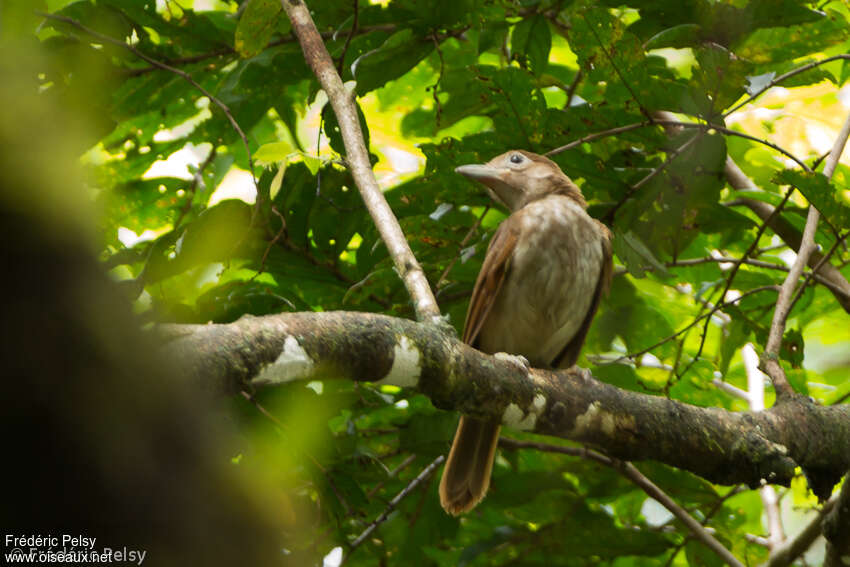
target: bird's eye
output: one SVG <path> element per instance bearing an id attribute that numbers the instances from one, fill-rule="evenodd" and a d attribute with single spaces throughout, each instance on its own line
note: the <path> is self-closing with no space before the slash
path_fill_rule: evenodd
<path id="1" fill-rule="evenodd" d="M 520 154 L 516 153 L 510 156 L 510 161 L 515 164 L 518 164 L 523 162 L 524 158 L 525 157 Z"/>

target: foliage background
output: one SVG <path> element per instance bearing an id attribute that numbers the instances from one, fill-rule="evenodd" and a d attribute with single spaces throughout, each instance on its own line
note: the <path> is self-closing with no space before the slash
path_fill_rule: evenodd
<path id="1" fill-rule="evenodd" d="M 242 316 L 301 310 L 365 310 L 412 317 L 408 297 L 344 166 L 339 131 L 277 1 L 54 0 L 40 7 L 132 47 L 138 54 L 56 19 L 41 20 L 33 38 L 46 53 L 33 88 L 44 101 L 79 109 L 91 133 L 76 139 L 92 197 L 99 208 L 100 259 L 133 299 L 142 322 L 229 322 Z M 850 62 L 839 59 L 795 76 L 757 101 L 725 114 L 773 78 L 805 63 L 848 52 L 850 11 L 840 1 L 815 4 L 790 0 L 629 2 L 440 0 L 373 3 L 347 1 L 310 2 L 311 13 L 346 81 L 353 81 L 379 180 L 449 320 L 459 329 L 487 241 L 505 213 L 492 207 L 482 191 L 453 173 L 455 165 L 480 162 L 513 147 L 545 152 L 595 132 L 646 121 L 652 111 L 666 110 L 770 140 L 810 164 L 828 150 L 850 104 Z M 729 289 L 749 296 L 671 339 L 721 298 L 730 265 L 713 261 L 676 265 L 717 255 L 739 257 L 759 238 L 751 257 L 782 268 L 793 256 L 750 210 L 733 204 L 742 194 L 726 186 L 722 167 L 728 154 L 760 188 L 746 196 L 777 205 L 791 179 L 825 214 L 816 241 L 827 251 L 846 230 L 850 198 L 847 167 L 840 164 L 828 188 L 811 178 L 781 171 L 796 164 L 761 143 L 712 131 L 689 130 L 670 137 L 655 125 L 579 145 L 552 158 L 582 187 L 594 214 L 614 230 L 618 275 L 592 329 L 581 364 L 618 387 L 652 392 L 699 405 L 745 410 L 746 404 L 713 386 L 714 377 L 747 389 L 741 347 L 763 345 L 784 270 L 743 264 Z M 290 557 L 307 565 L 354 539 L 425 466 L 447 450 L 457 417 L 411 392 L 332 381 L 290 385 L 256 395 L 273 419 L 240 397 L 232 405 L 242 441 L 231 462 L 272 482 Z M 346 564 L 714 564 L 718 559 L 688 538 L 686 529 L 653 509 L 643 492 L 603 466 L 561 455 L 526 449 L 502 451 L 495 468 L 492 493 L 475 512 L 458 521 L 440 510 L 433 479 L 414 490 Z M 823 286 L 810 286 L 796 305 L 782 356 L 794 387 L 824 403 L 847 403 L 850 332 L 846 314 Z M 718 486 L 662 465 L 641 462 L 640 469 L 708 526 L 744 561 L 761 562 L 767 550 L 744 536 L 765 534 L 759 493 Z M 782 501 L 786 513 L 814 504 L 801 478 Z M 801 231 L 807 202 L 797 191 L 781 214 Z M 214 100 L 177 73 L 153 67 L 138 52 L 190 75 Z M 850 277 L 843 244 L 832 259 Z M 635 190 L 635 184 L 657 169 L 653 178 Z"/>

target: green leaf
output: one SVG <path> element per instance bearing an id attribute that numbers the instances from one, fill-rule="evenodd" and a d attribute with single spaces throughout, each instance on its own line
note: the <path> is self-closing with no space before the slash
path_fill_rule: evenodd
<path id="1" fill-rule="evenodd" d="M 690 23 L 688 24 L 682 24 L 665 29 L 657 33 L 648 40 L 645 44 L 647 50 L 666 48 L 683 48 L 698 45 L 701 33 L 701 29 L 698 24 Z"/>
<path id="2" fill-rule="evenodd" d="M 534 75 L 539 77 L 545 70 L 547 65 L 551 46 L 551 34 L 548 21 L 543 14 L 538 13 L 523 20 L 515 26 L 511 40 L 511 50 L 513 57 L 517 58 L 523 64 L 528 64 Z"/>
<path id="3" fill-rule="evenodd" d="M 328 137 L 332 149 L 342 155 L 346 155 L 344 143 L 336 114 L 329 103 L 322 109 L 323 130 Z M 355 101 L 355 105 L 361 130 L 366 148 L 368 149 L 370 142 L 368 124 L 359 103 Z"/>
<path id="4" fill-rule="evenodd" d="M 734 50 L 738 56 L 760 65 L 790 60 L 830 48 L 847 40 L 850 35 L 846 20 L 842 14 L 832 10 L 828 10 L 815 21 L 787 27 L 768 27 L 760 29 L 749 35 L 743 43 Z"/>
<path id="5" fill-rule="evenodd" d="M 362 95 L 384 85 L 389 81 L 399 77 L 411 69 L 434 49 L 434 42 L 429 38 L 418 36 L 410 29 L 405 29 L 395 33 L 378 48 L 362 55 L 355 60 L 351 67 L 352 74 L 357 82 L 356 91 L 358 95 Z"/>
<path id="6" fill-rule="evenodd" d="M 695 88 L 695 92 L 700 94 L 694 96 L 694 100 L 705 100 L 700 111 L 708 118 L 728 107 L 744 94 L 747 79 L 752 70 L 752 65 L 738 58 L 734 53 L 716 45 L 698 48 L 695 53 L 698 64 L 694 71 L 691 81 Z"/>
<path id="7" fill-rule="evenodd" d="M 672 276 L 667 269 L 655 256 L 636 234 L 630 231 L 623 233 L 615 232 L 614 243 L 614 250 L 617 256 L 625 265 L 630 274 L 635 277 L 644 277 L 645 273 L 649 271 L 655 272 L 662 277 L 666 278 Z"/>
<path id="8" fill-rule="evenodd" d="M 279 0 L 250 0 L 237 25 L 234 44 L 236 50 L 242 58 L 248 59 L 258 54 L 264 49 L 276 30 L 282 11 L 282 6 Z"/>
<path id="9" fill-rule="evenodd" d="M 255 161 L 260 165 L 268 165 L 287 161 L 289 157 L 295 150 L 291 143 L 285 141 L 283 142 L 273 142 L 264 144 L 258 148 L 253 154 Z"/>
<path id="10" fill-rule="evenodd" d="M 823 174 L 815 172 L 805 172 L 798 170 L 786 169 L 778 173 L 774 179 L 775 183 L 792 185 L 798 188 L 805 196 L 819 211 L 832 226 L 842 228 L 850 225 L 850 191 L 846 188 L 840 190 L 833 185 Z"/>

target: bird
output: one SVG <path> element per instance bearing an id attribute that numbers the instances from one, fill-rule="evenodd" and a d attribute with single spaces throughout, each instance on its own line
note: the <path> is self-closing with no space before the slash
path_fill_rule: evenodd
<path id="1" fill-rule="evenodd" d="M 463 342 L 487 354 L 505 353 L 523 358 L 534 368 L 568 368 L 575 365 L 602 296 L 609 288 L 612 275 L 612 236 L 607 227 L 586 212 L 587 204 L 578 186 L 549 158 L 524 150 L 511 150 L 494 158 L 485 164 L 463 165 L 454 169 L 457 173 L 483 184 L 491 197 L 510 211 L 510 215 L 500 224 L 491 240 L 474 286 L 464 325 Z M 451 516 L 467 512 L 477 505 L 487 493 L 500 430 L 500 421 L 462 415 L 445 466 L 439 488 L 440 504 Z"/>

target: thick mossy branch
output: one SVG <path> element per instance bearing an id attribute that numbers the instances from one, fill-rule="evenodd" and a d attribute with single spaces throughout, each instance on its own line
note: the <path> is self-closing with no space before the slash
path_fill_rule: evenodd
<path id="1" fill-rule="evenodd" d="M 367 313 L 331 312 L 325 313 L 297 313 L 260 317 L 245 317 L 230 325 L 168 326 L 162 329 L 170 339 L 165 348 L 186 376 L 226 394 L 246 388 L 266 387 L 295 380 L 338 378 L 382 383 L 414 388 L 428 396 L 437 407 L 483 417 L 499 416 L 507 426 L 591 444 L 618 458 L 633 460 L 651 459 L 688 470 L 716 483 L 758 485 L 765 482 L 788 485 L 797 465 L 806 471 L 811 487 L 820 498 L 828 496 L 834 484 L 850 466 L 850 406 L 822 407 L 803 397 L 794 397 L 763 412 L 737 412 L 693 406 L 661 397 L 623 390 L 595 380 L 584 370 L 557 371 L 530 370 L 513 357 L 483 355 L 434 325 Z"/>

